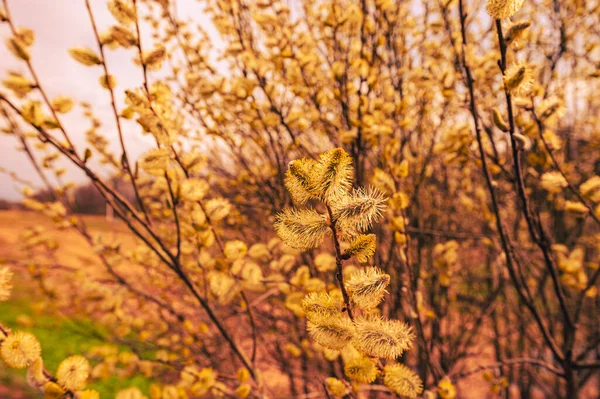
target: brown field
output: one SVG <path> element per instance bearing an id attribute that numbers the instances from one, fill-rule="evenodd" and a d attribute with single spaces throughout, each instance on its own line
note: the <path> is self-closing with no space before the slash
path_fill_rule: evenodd
<path id="1" fill-rule="evenodd" d="M 21 235 L 27 230 L 35 226 L 43 226 L 52 237 L 60 242 L 60 247 L 57 251 L 57 258 L 62 265 L 77 268 L 85 264 L 87 273 L 95 269 L 101 274 L 101 266 L 98 260 L 93 254 L 88 244 L 76 231 L 57 229 L 52 222 L 43 216 L 33 212 L 13 210 L 9 211 L 0 211 L 0 259 L 7 263 L 20 262 L 26 259 L 27 254 L 22 247 Z M 113 236 L 126 244 L 133 242 L 133 238 L 127 229 L 126 225 L 118 220 L 109 221 L 103 216 L 87 216 L 81 216 L 93 235 Z M 477 374 L 462 380 L 458 385 L 459 398 L 472 399 L 486 399 L 499 398 L 500 396 L 489 391 L 488 386 L 482 378 L 481 374 Z M 493 363 L 493 353 L 490 339 L 492 335 L 489 330 L 487 334 L 482 334 L 476 347 L 472 351 L 479 354 L 460 364 L 465 371 L 479 366 Z M 4 383 L 0 378 L 0 398 L 37 398 L 36 394 L 29 391 L 21 377 L 17 377 Z M 281 384 L 286 384 L 286 379 L 279 375 L 277 370 L 271 370 L 267 367 L 264 371 L 271 387 L 275 388 Z M 19 283 L 28 284 L 32 282 L 21 275 L 17 280 L 14 296 L 20 299 L 24 294 L 29 298 L 30 292 L 24 293 L 23 286 L 19 287 Z M 588 384 L 588 391 L 581 393 L 581 398 L 597 398 L 599 394 L 596 384 Z M 531 397 L 535 399 L 541 399 L 545 397 L 543 392 L 534 389 Z M 510 398 L 518 398 L 519 394 L 515 387 L 510 388 Z"/>

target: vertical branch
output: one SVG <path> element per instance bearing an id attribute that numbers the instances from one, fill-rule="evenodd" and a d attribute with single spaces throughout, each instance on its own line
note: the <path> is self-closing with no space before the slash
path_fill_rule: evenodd
<path id="1" fill-rule="evenodd" d="M 506 263 L 509 274 L 517 292 L 521 300 L 532 314 L 547 344 L 557 360 L 562 361 L 564 357 L 554 340 L 550 334 L 533 302 L 533 301 L 526 285 L 520 281 L 515 267 L 514 260 L 513 248 L 502 221 L 499 204 L 496 193 L 492 176 L 488 166 L 484 148 L 475 99 L 474 90 L 474 81 L 468 64 L 466 59 L 465 48 L 467 44 L 466 27 L 466 15 L 464 8 L 463 0 L 459 0 L 459 13 L 461 28 L 462 45 L 461 48 L 461 60 L 467 80 L 470 110 L 474 124 L 482 168 L 487 187 L 491 198 L 492 206 L 495 216 L 496 224 L 502 247 L 506 257 Z"/>
<path id="2" fill-rule="evenodd" d="M 528 228 L 531 237 L 543 253 L 545 264 L 551 276 L 554 287 L 565 322 L 569 330 L 573 330 L 574 326 L 569 312 L 566 303 L 562 289 L 558 280 L 557 272 L 552 258 L 549 238 L 544 230 L 540 220 L 535 218 L 531 211 L 529 203 L 529 199 L 526 193 L 522 170 L 520 150 L 515 138 L 515 125 L 511 94 L 505 83 L 504 88 L 507 106 L 509 122 L 509 131 L 517 190 Z M 507 46 L 503 34 L 501 20 L 496 20 L 495 22 L 500 51 L 501 59 L 498 63 L 503 76 L 505 75 L 507 62 Z"/>
<path id="3" fill-rule="evenodd" d="M 330 220 L 330 228 L 332 232 L 335 252 L 336 264 L 336 278 L 339 284 L 341 290 L 345 305 L 346 309 L 351 320 L 354 320 L 350 301 L 349 296 L 345 287 L 343 276 L 343 267 L 342 263 L 344 259 L 341 251 L 340 244 L 338 239 L 337 232 L 336 221 L 333 216 L 333 213 L 330 206 L 326 205 L 328 213 Z"/>

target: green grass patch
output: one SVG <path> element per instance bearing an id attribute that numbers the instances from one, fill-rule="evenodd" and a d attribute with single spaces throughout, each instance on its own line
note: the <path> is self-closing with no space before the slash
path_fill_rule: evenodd
<path id="1" fill-rule="evenodd" d="M 85 355 L 87 351 L 94 347 L 105 343 L 97 333 L 103 334 L 102 330 L 94 326 L 89 320 L 79 319 L 68 319 L 60 316 L 54 317 L 38 313 L 33 310 L 30 303 L 23 300 L 14 299 L 7 302 L 0 303 L 0 322 L 15 331 L 20 330 L 31 332 L 37 337 L 42 346 L 42 354 L 45 366 L 50 372 L 55 373 L 56 369 L 62 360 L 69 356 L 77 354 Z M 143 376 L 136 375 L 132 377 L 122 377 L 113 376 L 106 380 L 96 381 L 89 384 L 88 388 L 97 390 L 103 398 L 112 398 L 119 390 L 133 386 L 138 387 L 147 395 L 151 381 Z M 0 368 L 0 385 L 22 387 L 26 385 L 25 380 L 26 370 L 9 370 L 3 364 Z M 39 398 L 39 393 L 31 392 L 31 398 Z M 27 324 L 30 319 L 32 325 Z"/>

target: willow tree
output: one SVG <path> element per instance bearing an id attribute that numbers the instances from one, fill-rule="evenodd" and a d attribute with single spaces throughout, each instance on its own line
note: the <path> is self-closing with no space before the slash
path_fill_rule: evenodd
<path id="1" fill-rule="evenodd" d="M 106 2 L 114 20 L 108 28 L 96 24 L 94 8 L 85 0 L 95 46 L 65 49 L 81 67 L 94 69 L 110 103 L 110 119 L 98 119 L 95 105 L 47 91 L 36 70 L 45 66 L 35 58 L 35 32 L 15 21 L 5 0 L 1 19 L 6 28 L 6 44 L 22 68 L 6 72 L 0 97 L 4 131 L 14 138 L 55 200 L 38 202 L 32 189 L 24 188 L 24 205 L 51 218 L 57 229 L 75 230 L 96 253 L 88 275 L 60 267 L 60 244 L 41 226 L 27 231 L 22 241 L 31 259 L 9 260 L 12 267 L 26 269 L 57 309 L 89 316 L 109 331 L 106 338 L 130 347 L 127 372 L 141 372 L 157 380 L 152 393 L 155 397 L 305 395 L 321 391 L 333 396 L 384 395 L 466 397 L 477 388 L 508 397 L 511 386 L 526 398 L 541 390 L 549 397 L 590 396 L 598 373 L 598 308 L 600 197 L 599 126 L 600 5 L 598 1 L 487 0 L 395 1 L 391 0 L 251 1 L 201 1 L 212 25 L 179 16 L 175 0 L 115 0 Z M 127 242 L 107 234 L 98 235 L 72 212 L 74 184 L 64 180 L 60 160 L 83 172 L 130 231 Z M 107 55 L 116 48 L 129 52 L 140 73 L 141 85 L 117 81 Z M 86 370 L 82 358 L 72 359 L 55 373 L 45 370 L 32 384 L 75 396 L 64 377 L 65 369 Z M 126 367 L 111 360 L 114 352 L 98 350 L 91 357 L 91 379 L 101 379 Z M 38 344 L 3 327 L 4 342 L 30 342 L 17 364 L 40 371 Z M 143 134 L 154 146 L 139 157 L 132 155 L 130 139 Z M 130 201 L 108 184 L 111 177 L 128 181 L 134 194 Z M 62 114 L 80 111 L 90 126 L 68 126 Z M 108 125 L 117 132 L 113 139 L 102 133 Z"/>

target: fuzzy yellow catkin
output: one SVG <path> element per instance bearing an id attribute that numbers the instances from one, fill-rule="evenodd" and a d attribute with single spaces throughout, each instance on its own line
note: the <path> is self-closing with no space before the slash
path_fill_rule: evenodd
<path id="1" fill-rule="evenodd" d="M 328 389 L 335 397 L 340 398 L 344 397 L 348 392 L 348 390 L 343 381 L 340 380 L 335 378 L 330 377 L 325 380 Z"/>
<path id="2" fill-rule="evenodd" d="M 304 250 L 314 248 L 322 242 L 326 233 L 328 232 L 329 225 L 325 216 L 312 209 L 294 209 L 286 208 L 276 216 L 276 220 L 274 227 L 279 237 L 289 246 L 295 249 Z"/>
<path id="3" fill-rule="evenodd" d="M 102 75 L 99 79 L 100 86 L 106 89 L 113 89 L 116 87 L 117 83 L 115 78 L 111 75 Z"/>
<path id="4" fill-rule="evenodd" d="M 367 357 L 361 356 L 348 361 L 344 367 L 344 374 L 352 381 L 359 383 L 372 383 L 377 377 L 378 371 L 375 362 Z"/>
<path id="5" fill-rule="evenodd" d="M 35 388 L 39 388 L 43 387 L 46 382 L 48 382 L 48 378 L 44 374 L 44 368 L 43 361 L 41 357 L 36 360 L 29 365 L 27 372 L 27 381 L 30 386 Z"/>
<path id="6" fill-rule="evenodd" d="M 519 95 L 527 94 L 532 89 L 534 78 L 533 76 L 534 72 L 532 65 L 524 62 L 519 62 L 511 65 L 506 71 L 504 77 L 504 83 L 506 90 L 512 94 Z"/>
<path id="7" fill-rule="evenodd" d="M 7 89 L 11 90 L 19 96 L 23 96 L 30 92 L 34 88 L 34 84 L 26 78 L 19 74 L 11 74 L 2 81 L 2 83 Z"/>
<path id="8" fill-rule="evenodd" d="M 371 357 L 377 357 L 391 359 L 395 359 L 412 346 L 412 342 L 414 338 L 412 330 L 407 324 L 397 320 L 389 320 L 382 318 L 371 317 L 355 319 L 355 324 L 356 330 L 352 339 L 352 343 L 359 352 Z"/>
<path id="9" fill-rule="evenodd" d="M 388 364 L 384 369 L 384 385 L 400 396 L 408 398 L 416 398 L 423 392 L 423 385 L 421 379 L 414 372 L 404 365 L 400 364 Z"/>
<path id="10" fill-rule="evenodd" d="M 302 158 L 291 162 L 286 173 L 285 181 L 285 186 L 295 202 L 303 204 L 310 199 L 316 198 L 314 184 L 315 186 L 315 181 L 314 171 L 317 163 L 314 160 L 306 158 Z"/>
<path id="11" fill-rule="evenodd" d="M 525 0 L 488 0 L 486 5 L 486 9 L 488 13 L 492 18 L 497 19 L 506 19 L 511 17 L 517 13 L 521 8 Z"/>
<path id="12" fill-rule="evenodd" d="M 44 114 L 41 107 L 41 103 L 38 101 L 30 101 L 23 105 L 21 111 L 23 119 L 29 123 L 34 126 L 41 126 L 44 121 Z"/>
<path id="13" fill-rule="evenodd" d="M 539 107 L 539 118 L 542 120 L 547 120 L 552 117 L 559 119 L 563 117 L 565 113 L 566 108 L 561 100 L 555 97 L 551 97 L 542 101 Z"/>
<path id="14" fill-rule="evenodd" d="M 83 65 L 87 66 L 91 66 L 98 65 L 102 63 L 101 59 L 98 57 L 94 51 L 88 48 L 84 47 L 75 47 L 68 50 L 70 54 L 75 60 Z"/>
<path id="15" fill-rule="evenodd" d="M 76 355 L 75 356 L 71 356 L 62 361 L 58 367 L 56 374 L 56 377 L 60 385 L 66 389 L 74 391 L 83 389 L 85 386 L 90 373 L 90 366 L 88 360 L 82 356 Z"/>
<path id="16" fill-rule="evenodd" d="M 345 347 L 353 337 L 355 329 L 353 324 L 348 317 L 333 317 L 320 319 L 318 324 L 310 321 L 307 324 L 307 328 L 311 337 L 319 344 L 327 348 L 334 350 L 339 350 Z"/>
<path id="17" fill-rule="evenodd" d="M 457 395 L 456 389 L 454 385 L 448 377 L 444 377 L 438 384 L 438 394 L 441 399 L 452 399 L 456 398 L 456 393 Z"/>
<path id="18" fill-rule="evenodd" d="M 359 231 L 366 231 L 381 217 L 386 205 L 387 200 L 382 193 L 375 189 L 371 188 L 367 189 L 361 188 L 357 188 L 349 195 L 345 196 L 332 204 L 333 215 L 335 219 L 340 221 L 346 225 L 354 226 Z"/>
<path id="19" fill-rule="evenodd" d="M 168 149 L 163 148 L 159 149 L 154 149 L 147 152 L 143 155 L 140 161 L 140 167 L 146 172 L 152 175 L 156 176 L 160 176 L 164 174 L 168 166 L 170 154 Z"/>
<path id="20" fill-rule="evenodd" d="M 346 286 L 352 302 L 361 309 L 368 310 L 372 309 L 378 306 L 386 292 L 386 288 L 390 281 L 390 276 L 377 267 L 368 267 L 358 271 L 351 275 L 350 279 L 347 281 Z"/>
<path id="21" fill-rule="evenodd" d="M 77 399 L 100 399 L 100 395 L 97 391 L 93 390 L 85 390 L 77 393 Z"/>
<path id="22" fill-rule="evenodd" d="M 9 51 L 16 57 L 24 61 L 30 61 L 30 56 L 29 51 L 25 43 L 19 38 L 13 37 L 9 37 L 6 42 L 6 45 Z"/>
<path id="23" fill-rule="evenodd" d="M 148 68 L 156 70 L 156 69 L 160 69 L 161 65 L 167 54 L 166 49 L 162 46 L 154 49 L 144 54 L 143 59 L 144 63 Z"/>
<path id="24" fill-rule="evenodd" d="M 353 174 L 352 159 L 341 147 L 322 153 L 315 168 L 313 192 L 320 199 L 328 203 L 346 195 L 351 187 Z"/>
<path id="25" fill-rule="evenodd" d="M 302 301 L 302 308 L 305 313 L 308 320 L 317 323 L 324 318 L 329 318 L 341 315 L 341 310 L 343 306 L 343 300 L 341 295 L 313 292 L 304 297 Z"/>
<path id="26" fill-rule="evenodd" d="M 74 104 L 73 100 L 71 98 L 64 96 L 58 96 L 54 98 L 53 98 L 51 102 L 52 107 L 56 112 L 61 113 L 67 113 L 73 108 Z"/>
<path id="27" fill-rule="evenodd" d="M 11 270 L 7 267 L 2 267 L 0 270 L 0 302 L 8 300 L 11 294 L 12 288 L 12 278 L 13 274 Z"/>
<path id="28" fill-rule="evenodd" d="M 507 44 L 513 43 L 520 38 L 527 28 L 531 26 L 531 22 L 527 21 L 520 21 L 513 24 L 509 29 L 505 36 L 505 40 Z"/>
<path id="29" fill-rule="evenodd" d="M 522 136 L 524 135 L 518 133 L 514 133 L 513 136 L 517 145 L 518 150 L 529 150 L 531 147 L 531 140 L 525 136 Z"/>
<path id="30" fill-rule="evenodd" d="M 376 236 L 373 234 L 360 234 L 350 243 L 350 247 L 346 251 L 346 255 L 351 257 L 355 257 L 359 262 L 364 263 L 368 261 L 374 254 L 376 249 Z"/>
<path id="31" fill-rule="evenodd" d="M 117 25 L 110 28 L 106 37 L 105 35 L 105 41 L 109 44 L 115 44 L 111 47 L 118 47 L 118 45 L 127 48 L 134 46 L 138 42 L 135 36 L 130 30 L 125 27 L 120 25 Z"/>
<path id="32" fill-rule="evenodd" d="M 115 19 L 122 24 L 128 25 L 133 23 L 136 17 L 135 8 L 128 2 L 121 0 L 113 0 L 108 3 L 108 9 Z"/>
<path id="33" fill-rule="evenodd" d="M 32 29 L 21 27 L 22 28 L 18 28 L 16 35 L 22 42 L 25 46 L 32 46 L 35 40 L 35 33 Z"/>
<path id="34" fill-rule="evenodd" d="M 17 331 L 17 332 L 10 334 L 2 343 L 0 347 L 0 354 L 5 363 L 10 367 L 15 368 L 24 368 L 30 365 L 40 358 L 41 354 L 41 345 L 35 336 L 27 332 Z"/>
<path id="35" fill-rule="evenodd" d="M 47 399 L 60 399 L 64 397 L 65 393 L 66 393 L 64 388 L 63 388 L 58 384 L 52 381 L 48 381 L 44 386 L 44 398 Z"/>

